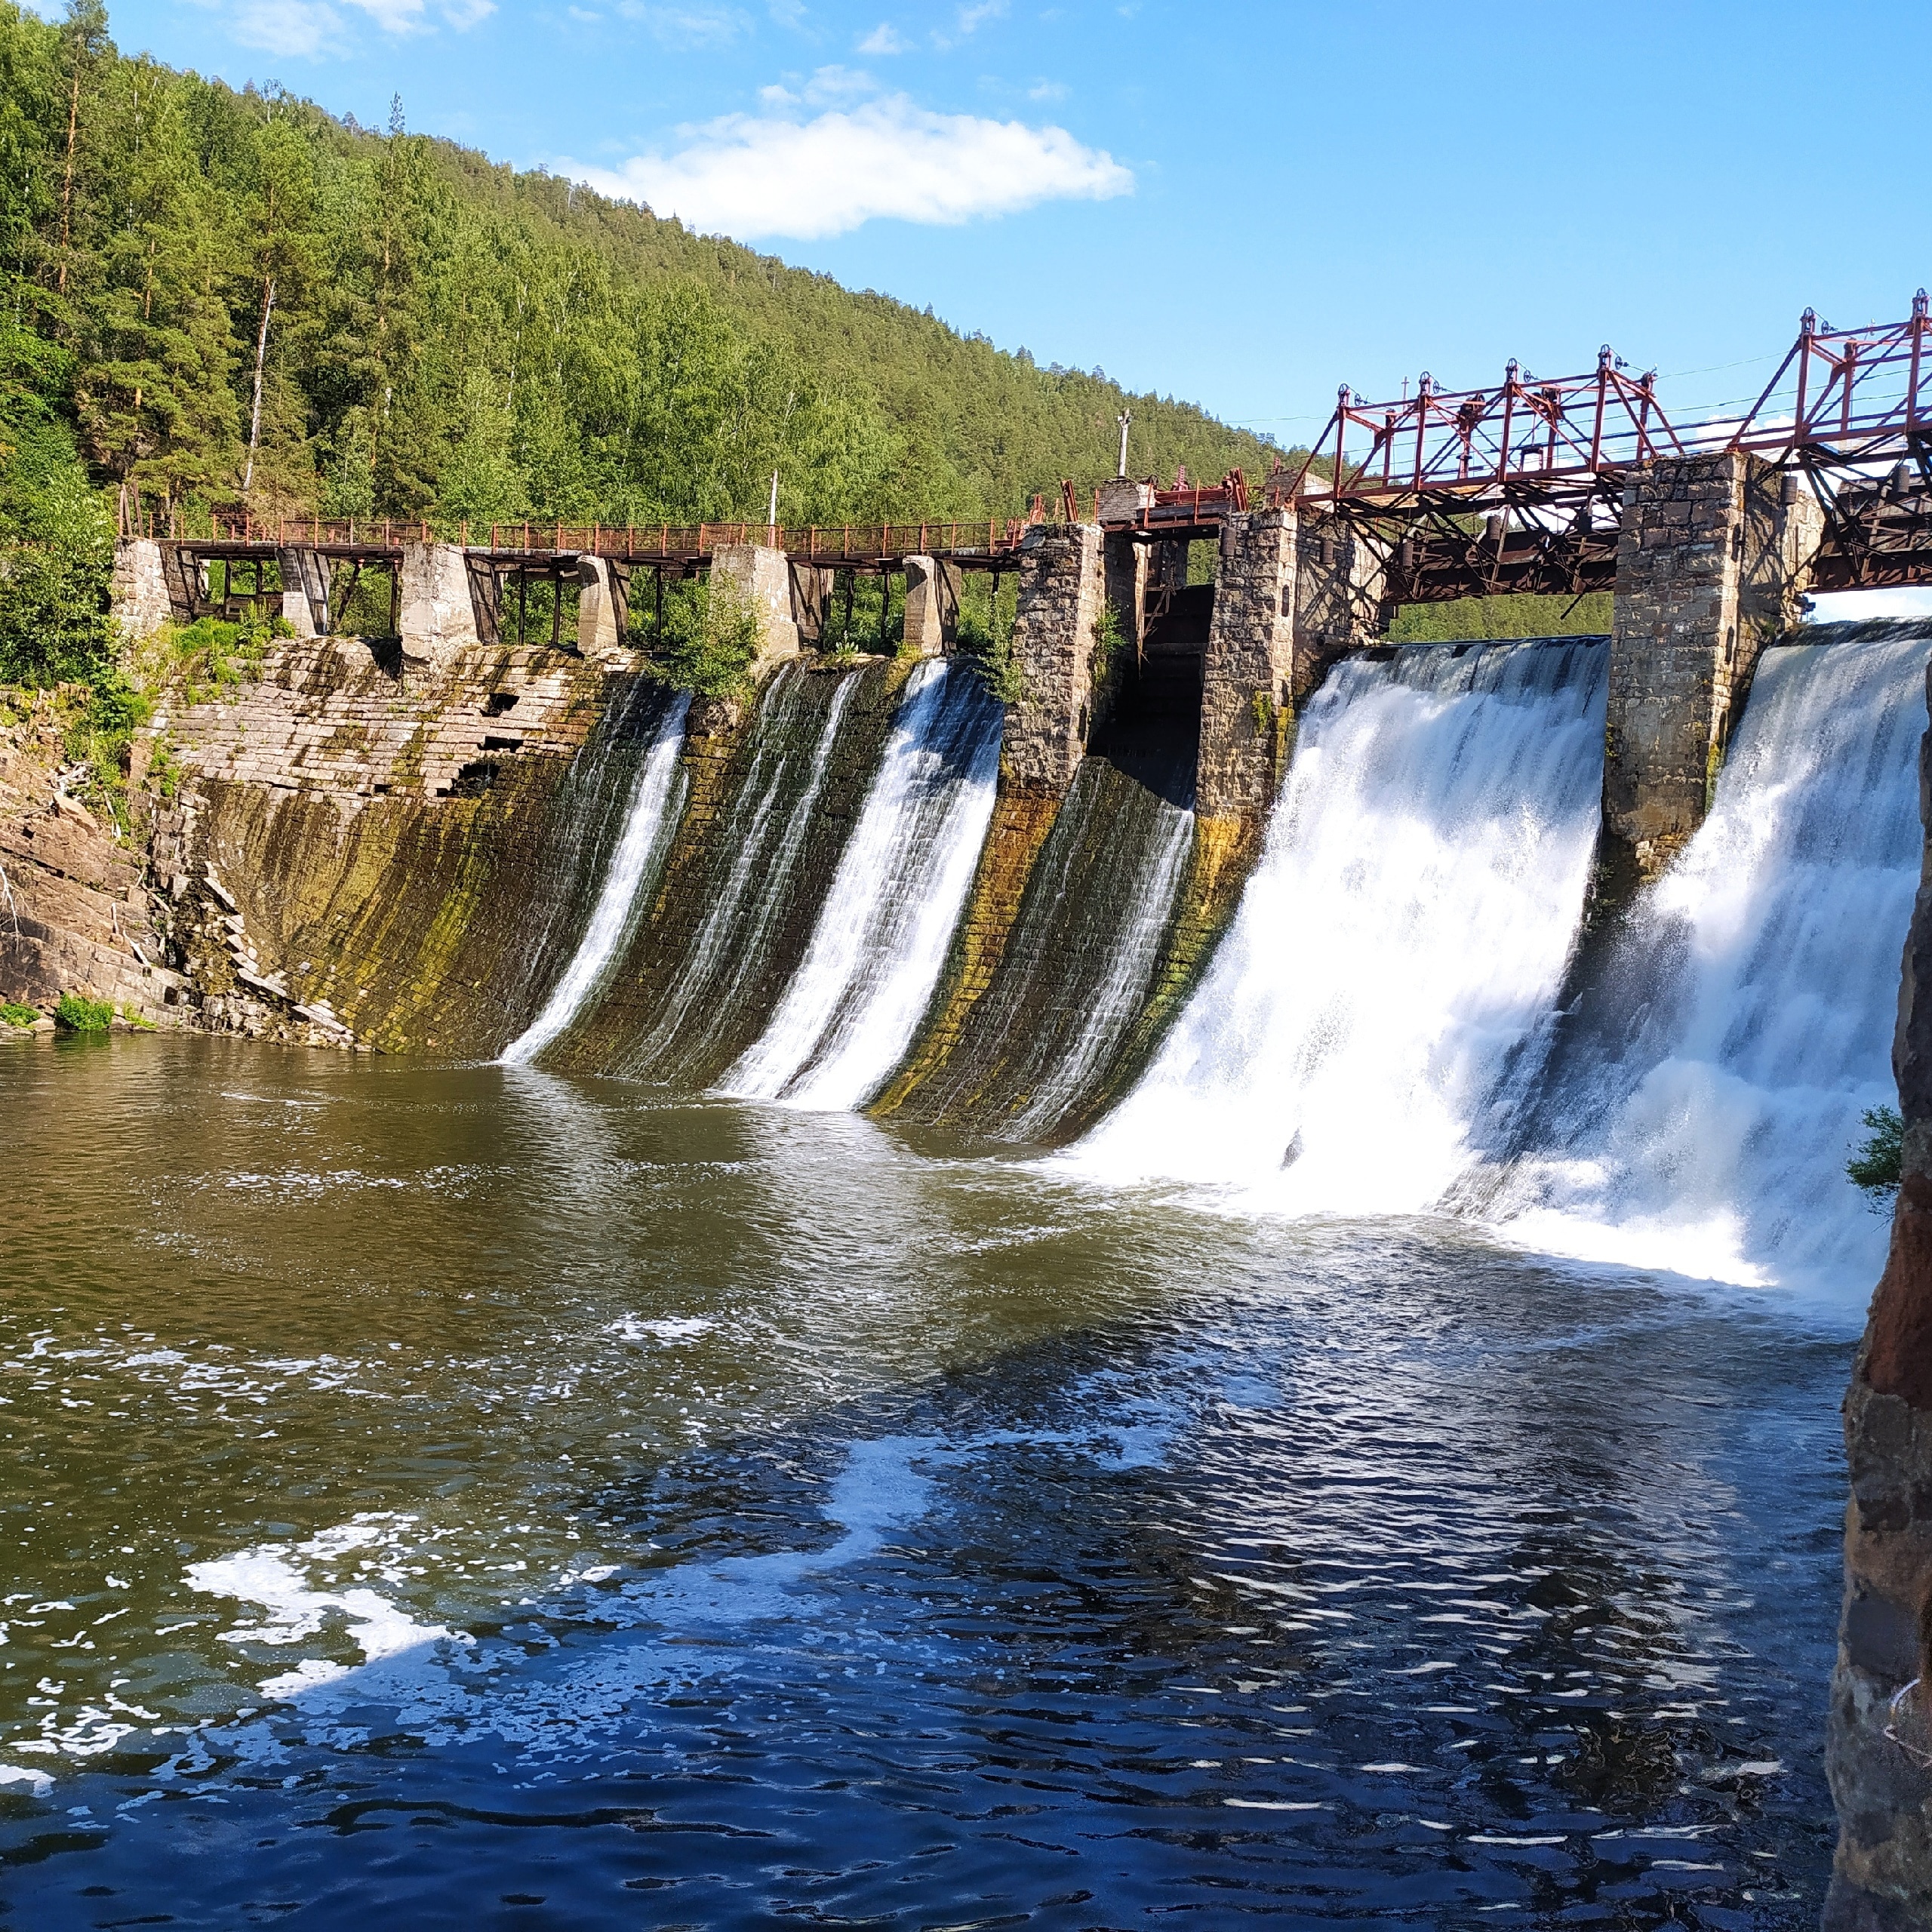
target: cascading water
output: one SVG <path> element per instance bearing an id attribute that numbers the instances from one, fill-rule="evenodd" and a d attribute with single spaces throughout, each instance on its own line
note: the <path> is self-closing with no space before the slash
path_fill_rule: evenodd
<path id="1" fill-rule="evenodd" d="M 1049 1140 L 1099 1094 L 1149 994 L 1192 843 L 1195 815 L 1171 799 L 1189 793 L 1171 771 L 1150 774 L 1164 781 L 1158 789 L 1101 756 L 1084 760 L 1035 865 L 1000 962 L 945 1061 L 915 1089 L 900 1115 L 1023 1138 Z"/>
<path id="2" fill-rule="evenodd" d="M 1601 640 L 1567 640 L 1379 651 L 1340 665 L 1311 704 L 1262 861 L 1214 961 L 1143 1081 L 1069 1158 L 1109 1180 L 1176 1177 L 1221 1186 L 1247 1202 L 1300 1212 L 1414 1211 L 1434 1204 L 1469 1161 L 1476 1116 L 1509 1058 L 1557 993 L 1584 899 L 1597 835 L 1607 648 Z"/>
<path id="3" fill-rule="evenodd" d="M 921 666 L 908 683 L 887 749 L 815 927 L 811 945 L 761 1037 L 723 1077 L 719 1091 L 737 1097 L 778 1098 L 805 1108 L 857 1107 L 879 1085 L 905 1051 L 930 998 L 968 889 L 993 806 L 999 756 L 1001 711 L 970 670 L 936 662 Z"/>
<path id="4" fill-rule="evenodd" d="M 781 668 L 761 697 L 749 768 L 723 814 L 715 848 L 719 867 L 709 875 L 691 931 L 657 936 L 678 943 L 678 952 L 643 1023 L 616 1054 L 614 1071 L 680 1084 L 703 1084 L 742 1050 L 747 1029 L 761 1027 L 774 994 L 767 990 L 782 937 L 798 912 L 795 900 L 809 848 L 828 835 L 818 817 L 845 716 L 870 674 L 864 670 L 828 678 L 800 663 Z"/>
<path id="5" fill-rule="evenodd" d="M 504 1064 L 526 1064 L 565 1029 L 602 982 L 635 924 L 640 903 L 655 880 L 676 820 L 681 778 L 679 758 L 691 700 L 681 693 L 663 713 L 637 774 L 621 833 L 613 851 L 601 892 L 577 952 L 535 1020 L 500 1056 Z"/>
<path id="6" fill-rule="evenodd" d="M 1741 1282 L 1867 1289 L 1882 1264 L 1887 1229 L 1844 1175 L 1863 1111 L 1895 1098 L 1889 1063 L 1901 953 L 1921 866 L 1916 754 L 1926 725 L 1925 672 L 1932 624 L 1820 627 L 1826 641 L 1767 651 L 1704 826 L 1643 901 L 1552 1057 L 1521 1156 L 1485 1210 L 1517 1238 L 1540 1248 Z"/>

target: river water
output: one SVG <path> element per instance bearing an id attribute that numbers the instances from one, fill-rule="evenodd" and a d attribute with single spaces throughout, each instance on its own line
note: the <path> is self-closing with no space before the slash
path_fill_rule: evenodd
<path id="1" fill-rule="evenodd" d="M 1292 1220 L 1097 1184 L 1065 1164 L 783 1106 L 674 1101 L 637 1086 L 184 1039 L 0 1049 L 11 1183 L 0 1219 L 0 1508 L 11 1549 L 0 1620 L 0 1925 L 1128 1927 L 1179 1914 L 1190 1924 L 1794 1927 L 1815 1918 L 1832 1829 L 1820 1761 L 1843 1498 L 1835 1417 L 1855 1312 L 1532 1255 L 1442 1217 Z"/>

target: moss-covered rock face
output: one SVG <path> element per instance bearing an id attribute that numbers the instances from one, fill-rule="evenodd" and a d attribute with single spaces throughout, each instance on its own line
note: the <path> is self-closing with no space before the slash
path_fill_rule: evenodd
<path id="1" fill-rule="evenodd" d="M 1085 760 L 1064 803 L 1009 795 L 1001 800 L 931 1020 L 901 1072 L 872 1110 L 913 1121 L 1052 1143 L 1068 1141 L 1093 1123 L 1143 1068 L 1223 931 L 1258 845 L 1247 820 L 1194 820 L 1101 757 Z"/>

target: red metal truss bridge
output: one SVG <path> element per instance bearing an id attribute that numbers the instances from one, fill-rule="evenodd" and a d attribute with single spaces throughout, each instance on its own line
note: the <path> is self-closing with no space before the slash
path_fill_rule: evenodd
<path id="1" fill-rule="evenodd" d="M 1782 470 L 1786 493 L 1809 487 L 1824 509 L 1824 537 L 1812 580 L 1822 591 L 1932 581 L 1932 322 L 1923 288 L 1904 321 L 1841 331 L 1805 311 L 1796 340 L 1747 412 L 1693 422 L 1672 418 L 1652 371 L 1633 377 L 1607 346 L 1589 374 L 1552 379 L 1531 377 L 1512 360 L 1494 389 L 1446 392 L 1427 374 L 1399 401 L 1370 405 L 1345 386 L 1315 448 L 1295 468 L 1278 468 L 1264 486 L 1266 499 L 1338 516 L 1387 558 L 1390 601 L 1423 601 L 1522 591 L 1577 594 L 1612 586 L 1622 494 L 1632 468 L 1654 460 L 1747 451 Z"/>

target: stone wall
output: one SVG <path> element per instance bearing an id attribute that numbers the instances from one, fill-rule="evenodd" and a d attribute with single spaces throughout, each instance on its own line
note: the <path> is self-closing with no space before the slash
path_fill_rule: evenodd
<path id="1" fill-rule="evenodd" d="M 1930 836 L 1906 949 L 1894 1060 L 1906 1133 L 1890 1248 L 1856 1361 L 1844 1413 L 1850 1493 L 1845 1528 L 1845 1588 L 1828 1728 L 1826 1759 L 1841 1830 L 1824 1921 L 1826 1932 L 1903 1932 L 1932 1924 L 1932 1770 L 1886 1732 L 1932 1755 L 1932 1703 L 1924 1694 L 1932 1680 L 1932 839 Z M 1921 814 L 1932 828 L 1932 734 L 1921 755 Z M 1915 1678 L 1920 1687 L 1895 1717 L 1892 1699 Z"/>
<path id="2" fill-rule="evenodd" d="M 1297 528 L 1293 511 L 1276 509 L 1232 515 L 1224 525 L 1211 629 L 1204 666 L 1195 809 L 1202 816 L 1263 822 L 1276 792 L 1284 734 L 1280 721 L 1291 699 L 1297 575 Z"/>
<path id="3" fill-rule="evenodd" d="M 169 905 L 168 937 L 200 1000 L 199 1024 L 210 1029 L 330 1042 L 353 1038 L 390 1049 L 496 1050 L 528 1019 L 521 1001 L 540 964 L 533 906 L 564 895 L 575 860 L 551 818 L 580 752 L 604 714 L 609 682 L 598 667 L 571 653 L 481 645 L 445 653 L 434 669 L 411 669 L 354 639 L 285 640 L 251 683 L 154 721 L 148 746 L 178 769 L 177 797 L 157 813 L 152 842 L 151 876 Z"/>
<path id="4" fill-rule="evenodd" d="M 1625 489 L 1618 549 L 1605 740 L 1604 894 L 1617 900 L 1661 871 L 1703 820 L 1718 767 L 1764 645 L 1795 620 L 1810 559 L 1817 548 L 1820 513 L 1809 496 L 1781 503 L 1779 472 L 1753 457 L 1726 451 L 1713 456 L 1658 460 L 1639 468 Z"/>
<path id="5" fill-rule="evenodd" d="M 446 654 L 434 668 L 403 667 L 357 639 L 284 640 L 263 661 L 258 678 L 207 703 L 156 717 L 151 731 L 171 746 L 185 771 L 197 777 L 328 795 L 348 807 L 388 794 L 448 797 L 460 783 L 480 784 L 519 755 L 573 755 L 597 715 L 604 675 L 598 667 L 575 655 L 543 648 L 478 646 Z"/>

